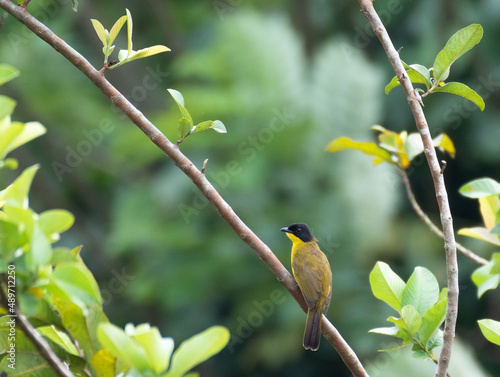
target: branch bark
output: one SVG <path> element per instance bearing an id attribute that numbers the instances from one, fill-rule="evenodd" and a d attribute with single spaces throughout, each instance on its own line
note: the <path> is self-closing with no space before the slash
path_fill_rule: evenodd
<path id="1" fill-rule="evenodd" d="M 47 362 L 57 375 L 61 377 L 75 377 L 68 368 L 58 357 L 51 348 L 47 341 L 42 337 L 18 309 L 16 301 L 15 310 L 15 318 L 16 323 L 26 336 L 33 344 L 41 355 Z M 9 309 L 7 297 L 3 286 L 0 286 L 0 299 L 1 303 L 7 310 Z M 5 274 L 1 274 L 0 277 L 2 282 L 7 286 L 6 282 L 7 278 Z"/>
<path id="2" fill-rule="evenodd" d="M 0 0 L 0 7 L 9 13 L 57 51 L 91 80 L 94 85 L 117 107 L 155 144 L 190 178 L 212 205 L 216 208 L 220 215 L 243 241 L 254 250 L 259 257 L 264 261 L 275 276 L 290 293 L 305 312 L 307 307 L 300 291 L 292 276 L 270 249 L 238 216 L 207 179 L 179 149 L 179 147 L 167 138 L 104 77 L 104 73 L 97 70 L 80 54 L 56 35 L 48 28 L 32 16 L 22 7 L 16 5 L 8 0 Z M 369 377 L 363 366 L 354 352 L 331 323 L 323 315 L 322 322 L 322 331 L 328 341 L 332 344 L 355 377 Z"/>
<path id="3" fill-rule="evenodd" d="M 417 214 L 427 225 L 431 230 L 433 232 L 441 238 L 444 238 L 444 234 L 431 220 L 421 208 L 418 203 L 413 193 L 409 179 L 404 169 L 399 168 L 407 194 L 409 200 L 414 210 Z M 479 256 L 469 249 L 457 242 L 456 245 L 457 249 L 463 253 L 464 255 L 473 260 L 479 264 L 484 265 L 488 264 L 487 260 Z"/>
<path id="4" fill-rule="evenodd" d="M 435 377 L 445 377 L 449 366 L 458 312 L 458 297 L 459 293 L 457 256 L 452 217 L 445 184 L 428 125 L 421 105 L 402 64 L 399 56 L 385 28 L 373 6 L 373 0 L 358 0 L 362 11 L 369 21 L 371 26 L 381 43 L 405 93 L 424 146 L 424 152 L 429 166 L 433 181 L 442 224 L 447 271 L 448 298 L 443 338 L 443 345 L 438 362 Z"/>

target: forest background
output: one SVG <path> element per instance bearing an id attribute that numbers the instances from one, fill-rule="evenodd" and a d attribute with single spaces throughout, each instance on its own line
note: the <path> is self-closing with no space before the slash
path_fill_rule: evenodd
<path id="1" fill-rule="evenodd" d="M 165 45 L 173 50 L 108 72 L 107 78 L 159 127 L 172 141 L 177 139 L 178 108 L 166 90 L 171 87 L 182 92 L 194 121 L 220 118 L 229 130 L 226 135 L 209 132 L 189 137 L 180 147 L 199 168 L 208 157 L 206 175 L 232 207 L 289 268 L 290 243 L 278 229 L 297 221 L 309 223 L 333 267 L 333 292 L 329 318 L 363 360 L 370 375 L 422 375 L 422 367 L 408 368 L 410 353 L 377 354 L 376 349 L 391 348 L 384 336 L 366 333 L 369 329 L 386 325 L 385 318 L 393 313 L 371 294 L 367 276 L 377 260 L 386 261 L 405 281 L 417 265 L 430 269 L 444 287 L 446 280 L 442 243 L 411 210 L 398 171 L 390 166 L 372 166 L 370 158 L 353 152 L 331 154 L 324 152 L 329 140 L 345 135 L 357 140 L 374 141 L 372 125 L 379 124 L 391 130 L 415 132 L 414 123 L 400 88 L 387 95 L 382 91 L 394 74 L 357 3 L 350 1 L 151 1 L 81 1 L 77 14 L 64 2 L 47 0 L 30 3 L 30 12 L 100 68 L 102 61 L 101 46 L 89 19 L 99 19 L 108 29 L 127 7 L 134 16 L 134 46 Z M 7 19 L 0 35 L 0 59 L 20 69 L 22 76 L 2 87 L 2 93 L 17 100 L 15 120 L 38 120 L 48 128 L 48 134 L 13 152 L 23 168 L 41 162 L 30 196 L 33 209 L 66 208 L 76 216 L 76 223 L 60 242 L 69 247 L 83 243 L 82 256 L 100 284 L 107 315 L 114 324 L 149 322 L 178 342 L 214 324 L 226 325 L 233 335 L 227 348 L 201 367 L 202 375 L 279 376 L 323 375 L 334 369 L 336 376 L 350 375 L 327 341 L 316 353 L 304 352 L 301 343 L 305 315 L 254 253 L 240 241 L 184 175 L 93 87 L 83 75 L 13 19 Z M 454 141 L 458 155 L 452 160 L 447 155 L 446 180 L 456 230 L 481 224 L 477 202 L 457 194 L 460 185 L 486 175 L 499 181 L 500 153 L 499 101 L 500 97 L 500 3 L 493 1 L 388 1 L 376 7 L 404 62 L 429 65 L 454 31 L 473 23 L 481 23 L 485 31 L 481 43 L 454 65 L 453 80 L 466 83 L 486 100 L 484 112 L 458 96 L 438 95 L 424 99 L 425 111 L 433 136 L 445 131 Z M 493 375 L 500 369 L 498 348 L 485 340 L 475 323 L 478 318 L 498 318 L 500 302 L 497 290 L 486 293 L 478 302 L 470 274 L 479 265 L 459 254 L 460 278 L 460 302 L 457 335 L 460 344 L 451 364 L 465 372 L 481 367 Z M 439 217 L 427 165 L 421 155 L 408 171 L 418 202 L 437 224 Z M 457 240 L 488 259 L 495 247 L 460 235 Z M 12 177 L 4 168 L 0 179 L 4 187 Z"/>

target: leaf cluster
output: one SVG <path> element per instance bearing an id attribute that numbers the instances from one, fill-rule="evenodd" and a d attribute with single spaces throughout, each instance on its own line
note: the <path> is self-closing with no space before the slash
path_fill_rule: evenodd
<path id="1" fill-rule="evenodd" d="M 162 337 L 158 329 L 146 323 L 135 326 L 128 324 L 124 330 L 110 323 L 103 311 L 103 300 L 96 280 L 80 256 L 81 246 L 72 249 L 54 246 L 61 234 L 72 226 L 75 217 L 67 210 L 55 209 L 37 213 L 29 206 L 29 193 L 32 182 L 39 166 L 34 165 L 27 168 L 8 186 L 0 192 L 0 274 L 2 278 L 15 277 L 15 287 L 2 286 L 7 300 L 0 307 L 0 370 L 8 370 L 9 358 L 4 356 L 12 346 L 8 336 L 11 332 L 10 317 L 19 308 L 38 332 L 44 337 L 54 352 L 75 375 L 109 377 L 118 376 L 179 377 L 184 375 L 195 376 L 197 373 L 188 373 L 191 369 L 222 350 L 229 341 L 229 330 L 220 326 L 214 326 L 186 340 L 175 351 L 173 338 Z M 6 157 L 12 150 L 44 134 L 47 130 L 38 122 L 12 122 L 10 118 L 16 102 L 5 97 L 0 97 L 0 168 L 17 169 L 17 160 Z M 33 357 L 37 352 L 36 348 L 21 330 L 17 329 L 15 344 L 16 360 L 16 371 L 20 374 L 35 370 L 48 376 L 55 375 L 47 361 L 41 357 Z M 0 65 L 0 83 L 6 82 L 20 74 L 14 67 Z"/>
<path id="2" fill-rule="evenodd" d="M 425 84 L 426 91 L 420 89 L 424 97 L 432 93 L 448 93 L 458 95 L 471 101 L 479 107 L 483 111 L 485 106 L 484 100 L 473 90 L 463 83 L 457 82 L 445 82 L 449 77 L 451 65 L 465 53 L 479 43 L 483 35 L 483 29 L 481 25 L 477 24 L 472 24 L 458 31 L 449 39 L 444 48 L 440 51 L 436 57 L 432 69 L 419 64 L 407 64 L 403 62 L 408 77 L 413 84 Z M 385 88 L 386 95 L 399 84 L 399 79 L 396 75 Z"/>
<path id="3" fill-rule="evenodd" d="M 409 134 L 405 131 L 398 133 L 388 130 L 381 126 L 377 125 L 371 128 L 380 132 L 378 139 L 378 143 L 370 142 L 358 142 L 346 137 L 340 137 L 333 140 L 327 146 L 327 152 L 336 152 L 348 149 L 358 150 L 367 155 L 374 156 L 373 163 L 375 165 L 385 162 L 395 165 L 404 170 L 408 168 L 412 160 L 424 151 L 424 147 L 420 136 L 417 132 Z M 434 146 L 444 152 L 446 152 L 454 159 L 456 152 L 453 143 L 447 134 L 443 133 L 433 139 Z"/>
<path id="4" fill-rule="evenodd" d="M 413 273 L 406 283 L 384 262 L 378 262 L 370 274 L 370 284 L 374 296 L 385 302 L 399 313 L 399 317 L 391 316 L 387 320 L 393 323 L 392 327 L 373 328 L 370 332 L 396 337 L 402 340 L 402 346 L 412 345 L 413 355 L 419 358 L 428 358 L 435 360 L 432 350 L 442 344 L 442 332 L 439 328 L 444 321 L 447 301 L 447 291 L 446 287 L 439 291 L 439 286 L 435 277 L 429 270 L 423 267 L 416 267 Z"/>
<path id="5" fill-rule="evenodd" d="M 138 51 L 133 50 L 132 34 L 133 28 L 133 23 L 130 11 L 126 8 L 126 15 L 119 18 L 109 32 L 97 19 L 91 19 L 92 24 L 97 34 L 103 45 L 104 63 L 104 67 L 107 69 L 112 69 L 132 61 L 165 52 L 170 51 L 168 47 L 161 45 L 157 45 L 145 48 Z M 127 37 L 128 47 L 119 51 L 118 56 L 118 63 L 108 61 L 109 57 L 113 51 L 115 47 L 113 43 L 126 21 L 127 25 Z"/>
<path id="6" fill-rule="evenodd" d="M 180 139 L 177 143 L 178 145 L 191 134 L 211 129 L 219 133 L 228 133 L 223 123 L 219 120 L 214 120 L 216 121 L 209 120 L 201 122 L 196 125 L 194 125 L 192 118 L 185 106 L 184 98 L 180 92 L 176 90 L 172 89 L 167 89 L 177 104 L 181 113 L 181 117 L 178 121 L 178 128 L 177 128 Z"/>

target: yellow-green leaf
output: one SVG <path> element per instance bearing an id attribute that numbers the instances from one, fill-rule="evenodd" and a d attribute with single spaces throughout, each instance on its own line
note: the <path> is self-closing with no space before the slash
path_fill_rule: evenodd
<path id="1" fill-rule="evenodd" d="M 500 210 L 500 200 L 499 196 L 495 195 L 488 196 L 479 198 L 480 210 L 483 220 L 484 224 L 489 231 L 494 228 L 497 223 L 496 219 L 497 215 Z"/>
<path id="2" fill-rule="evenodd" d="M 370 142 L 358 142 L 354 141 L 349 138 L 345 137 L 340 137 L 330 142 L 327 147 L 327 152 L 336 152 L 348 149 L 353 149 L 358 150 L 368 155 L 376 157 L 373 164 L 382 162 L 380 160 L 387 162 L 394 164 L 393 163 L 390 153 L 383 149 L 379 147 L 376 143 Z"/>
<path id="3" fill-rule="evenodd" d="M 490 232 L 487 228 L 481 227 L 474 227 L 472 228 L 463 228 L 458 231 L 458 234 L 470 237 L 479 239 L 484 241 L 489 242 L 495 245 L 500 246 L 500 240 L 498 236 L 494 234 L 490 233 Z"/>
<path id="4" fill-rule="evenodd" d="M 95 19 L 91 19 L 92 24 L 99 38 L 103 44 L 104 48 L 105 47 L 108 45 L 107 41 L 106 30 L 102 24 L 97 20 Z"/>
<path id="5" fill-rule="evenodd" d="M 447 134 L 444 133 L 437 136 L 437 137 L 433 139 L 434 146 L 444 152 L 446 152 L 451 156 L 449 157 L 455 158 L 456 152 L 455 147 L 452 141 Z"/>
<path id="6" fill-rule="evenodd" d="M 121 16 L 115 23 L 111 29 L 109 33 L 108 42 L 108 46 L 111 46 L 118 34 L 124 24 L 127 20 L 127 16 Z"/>

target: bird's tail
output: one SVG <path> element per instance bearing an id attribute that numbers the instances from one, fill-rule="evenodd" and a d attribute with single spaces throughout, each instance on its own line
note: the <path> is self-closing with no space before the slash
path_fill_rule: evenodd
<path id="1" fill-rule="evenodd" d="M 315 351 L 319 348 L 321 333 L 321 313 L 317 307 L 308 309 L 306 325 L 304 334 L 303 343 L 304 348 Z"/>

